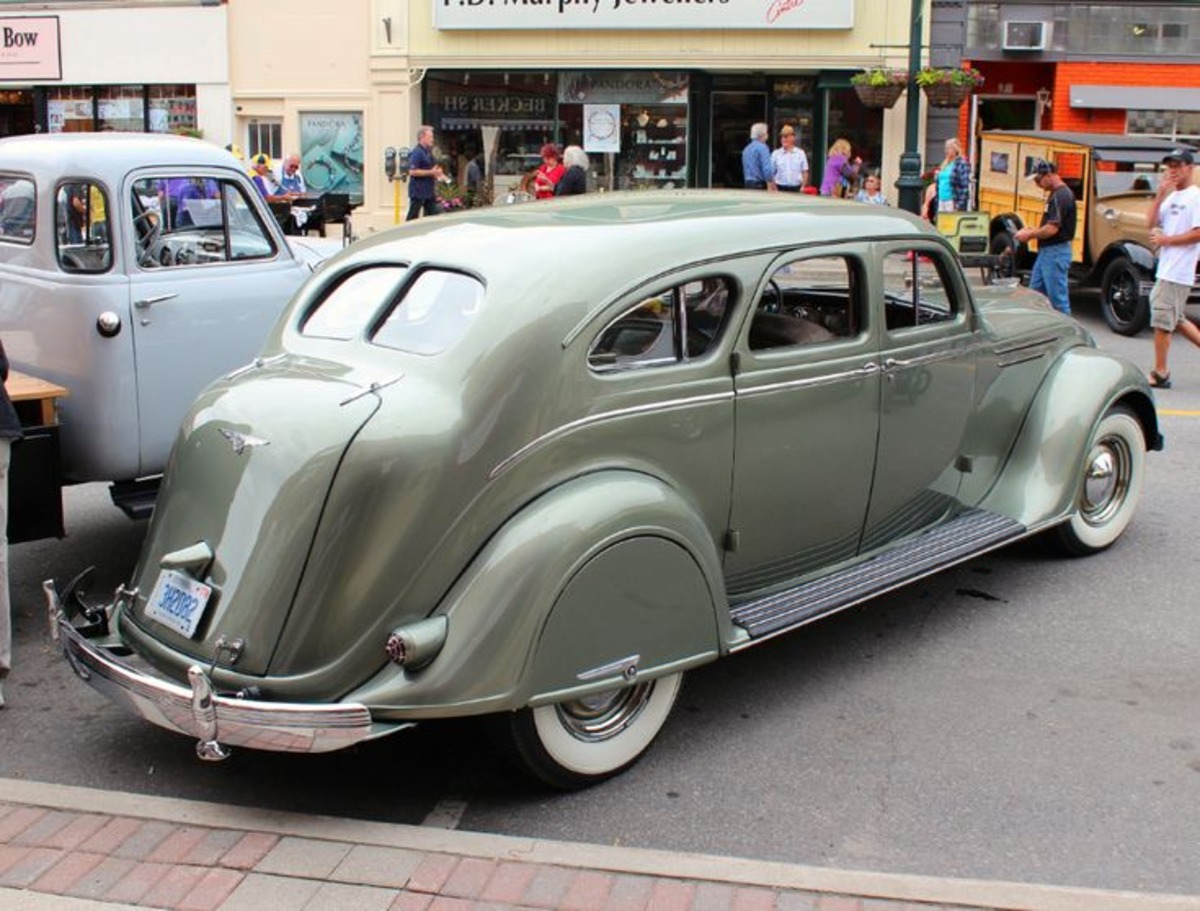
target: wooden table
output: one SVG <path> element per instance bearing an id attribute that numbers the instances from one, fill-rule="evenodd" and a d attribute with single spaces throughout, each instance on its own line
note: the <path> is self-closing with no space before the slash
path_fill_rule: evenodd
<path id="1" fill-rule="evenodd" d="M 22 423 L 31 426 L 49 426 L 57 423 L 56 400 L 69 395 L 69 390 L 63 386 L 11 369 L 5 385 L 8 393 L 22 419 Z M 22 406 L 16 403 L 29 403 Z"/>

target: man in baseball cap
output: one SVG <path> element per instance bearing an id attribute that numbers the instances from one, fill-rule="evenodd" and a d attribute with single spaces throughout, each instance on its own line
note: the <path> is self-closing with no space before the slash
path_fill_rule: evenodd
<path id="1" fill-rule="evenodd" d="M 1059 176 L 1055 164 L 1041 159 L 1033 159 L 1028 179 L 1033 180 L 1039 188 L 1048 193 L 1043 215 L 1039 227 L 1024 226 L 1016 232 L 1015 238 L 1019 243 L 1038 240 L 1038 253 L 1031 272 L 1030 288 L 1045 294 L 1054 308 L 1065 314 L 1070 314 L 1068 275 L 1072 259 L 1072 242 L 1076 228 L 1076 202 L 1073 193 Z"/>
<path id="2" fill-rule="evenodd" d="M 1164 167 L 1159 187 L 1147 215 L 1151 243 L 1158 253 L 1155 284 L 1151 293 L 1151 324 L 1154 329 L 1155 366 L 1149 373 L 1150 385 L 1164 389 L 1171 387 L 1168 354 L 1173 333 L 1177 330 L 1200 347 L 1200 329 L 1185 317 L 1185 307 L 1191 291 L 1200 252 L 1200 190 L 1193 181 L 1194 152 L 1182 147 L 1173 150 L 1163 158 Z"/>

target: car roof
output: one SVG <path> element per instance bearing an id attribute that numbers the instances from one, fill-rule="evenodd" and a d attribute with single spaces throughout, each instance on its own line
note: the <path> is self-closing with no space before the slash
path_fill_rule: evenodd
<path id="1" fill-rule="evenodd" d="M 450 215 L 423 218 L 358 242 L 330 263 L 333 272 L 390 262 L 445 268 L 476 274 L 489 286 L 489 295 L 504 307 L 517 306 L 524 312 L 556 313 L 572 325 L 584 315 L 645 284 L 694 266 L 719 275 L 737 257 L 805 247 L 895 237 L 920 237 L 942 243 L 939 235 L 915 217 L 899 209 L 801 195 L 737 190 L 678 190 L 600 193 L 507 206 L 484 207 Z"/>
<path id="2" fill-rule="evenodd" d="M 225 167 L 243 171 L 242 165 L 227 151 L 210 143 L 189 137 L 161 134 L 103 132 L 99 133 L 37 134 L 0 138 L 0 169 L 30 173 L 39 181 L 56 179 L 61 176 L 97 177 L 114 183 L 133 167 L 164 165 L 172 167 L 187 166 Z"/>
<path id="3" fill-rule="evenodd" d="M 1192 145 L 1159 138 L 1097 133 L 1027 130 L 989 130 L 982 134 L 983 138 L 1022 139 L 1050 142 L 1071 143 L 1093 147 L 1101 155 L 1105 149 L 1123 152 L 1143 150 L 1161 154 L 1180 148 L 1196 149 Z"/>

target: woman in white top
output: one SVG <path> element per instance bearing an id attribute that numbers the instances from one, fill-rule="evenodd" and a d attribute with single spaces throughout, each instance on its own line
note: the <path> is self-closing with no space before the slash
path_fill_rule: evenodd
<path id="1" fill-rule="evenodd" d="M 795 132 L 793 126 L 785 125 L 780 132 L 781 147 L 772 152 L 771 158 L 776 174 L 775 182 L 778 190 L 786 192 L 799 192 L 808 184 L 809 166 L 806 154 L 796 146 Z"/>

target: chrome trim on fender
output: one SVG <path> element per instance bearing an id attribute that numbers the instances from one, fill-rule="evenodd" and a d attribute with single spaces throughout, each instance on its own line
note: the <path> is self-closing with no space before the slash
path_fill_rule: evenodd
<path id="1" fill-rule="evenodd" d="M 529 442 L 501 461 L 489 472 L 488 479 L 493 480 L 522 458 L 552 441 L 582 428 L 613 419 L 629 416 L 672 411 L 695 406 L 733 399 L 735 393 L 731 390 L 727 392 L 707 394 L 672 401 L 648 403 L 643 405 L 603 412 L 578 419 L 553 429 Z"/>
<path id="2" fill-rule="evenodd" d="M 577 679 L 585 682 L 618 675 L 628 680 L 634 679 L 637 675 L 641 658 L 640 654 L 635 654 L 577 674 Z"/>
<path id="3" fill-rule="evenodd" d="M 67 618 L 59 614 L 57 628 L 67 662 L 88 685 L 123 708 L 163 728 L 198 738 L 197 753 L 204 759 L 224 759 L 229 745 L 259 750 L 308 753 L 329 752 L 413 726 L 409 723 L 381 724 L 373 722 L 369 709 L 358 703 L 311 704 L 271 702 L 217 695 L 206 675 L 197 665 L 188 669 L 192 689 L 150 675 L 132 667 L 80 635 Z"/>

